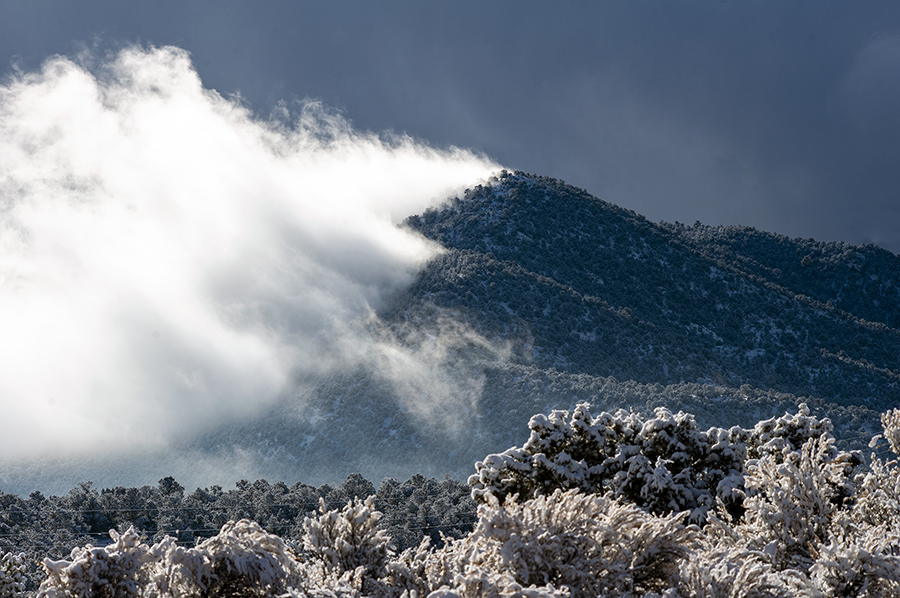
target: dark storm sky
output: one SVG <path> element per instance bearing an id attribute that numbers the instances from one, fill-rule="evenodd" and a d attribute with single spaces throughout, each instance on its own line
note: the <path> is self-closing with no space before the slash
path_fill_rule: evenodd
<path id="1" fill-rule="evenodd" d="M 526 2 L 141 2 L 42 2 L 0 1 L 0 68 L 5 76 L 15 68 L 34 71 L 51 54 L 74 55 L 84 48 L 112 49 L 131 43 L 178 46 L 190 51 L 205 85 L 226 95 L 238 91 L 255 111 L 266 116 L 277 101 L 316 98 L 341 111 L 361 130 L 402 132 L 439 147 L 454 145 L 483 152 L 506 167 L 562 178 L 602 198 L 657 220 L 748 225 L 789 235 L 856 243 L 873 242 L 900 253 L 900 5 L 895 2 Z"/>

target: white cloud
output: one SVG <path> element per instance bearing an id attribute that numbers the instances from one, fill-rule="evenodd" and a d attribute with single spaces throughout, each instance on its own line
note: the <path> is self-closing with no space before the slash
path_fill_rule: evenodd
<path id="1" fill-rule="evenodd" d="M 203 87 L 186 53 L 175 48 L 130 48 L 91 70 L 61 56 L 48 61 L 39 73 L 20 74 L 0 89 L 0 364 L 0 408 L 4 424 L 0 454 L 13 457 L 97 451 L 100 446 L 157 447 L 223 421 L 252 414 L 278 398 L 298 375 L 330 371 L 379 349 L 361 326 L 388 294 L 408 283 L 416 269 L 439 249 L 395 224 L 487 176 L 498 167 L 486 159 L 458 149 L 438 151 L 405 138 L 390 139 L 354 132 L 345 121 L 310 102 L 290 125 L 255 120 L 246 108 Z"/>

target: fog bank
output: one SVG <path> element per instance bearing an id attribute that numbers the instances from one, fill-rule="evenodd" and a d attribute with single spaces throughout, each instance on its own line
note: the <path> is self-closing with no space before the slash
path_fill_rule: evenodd
<path id="1" fill-rule="evenodd" d="M 296 381 L 365 362 L 399 364 L 410 358 L 369 335 L 374 309 L 411 279 L 412 273 L 440 248 L 395 225 L 409 214 L 420 212 L 488 176 L 497 166 L 485 158 L 456 148 L 436 150 L 409 138 L 358 132 L 341 116 L 314 102 L 279 107 L 268 121 L 257 120 L 239 98 L 226 98 L 203 86 L 186 51 L 169 48 L 130 48 L 110 57 L 51 58 L 39 72 L 19 73 L 0 88 L 0 360 L 0 403 L 4 424 L 0 453 L 5 460 L 158 450 L 222 423 L 254 415 L 292 391 Z M 403 369 L 422 377 L 421 368 L 405 367 L 384 374 L 403 387 Z"/>

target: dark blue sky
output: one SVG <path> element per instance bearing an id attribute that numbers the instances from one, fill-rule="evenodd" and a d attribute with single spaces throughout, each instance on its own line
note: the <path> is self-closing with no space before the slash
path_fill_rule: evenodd
<path id="1" fill-rule="evenodd" d="M 0 69 L 7 76 L 14 67 L 33 71 L 51 54 L 74 55 L 85 48 L 112 49 L 131 43 L 178 46 L 189 50 L 205 85 L 225 94 L 237 92 L 262 116 L 280 100 L 319 99 L 344 113 L 361 130 L 404 132 L 438 147 L 453 145 L 479 150 L 507 167 L 561 178 L 607 200 L 658 220 L 748 225 L 789 235 L 859 243 L 872 241 L 900 253 L 900 5 L 895 2 L 579 2 L 195 2 L 44 2 L 5 0 L 0 4 Z"/>

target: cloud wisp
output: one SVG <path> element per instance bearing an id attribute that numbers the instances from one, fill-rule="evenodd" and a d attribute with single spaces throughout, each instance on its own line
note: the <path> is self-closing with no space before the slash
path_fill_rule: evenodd
<path id="1" fill-rule="evenodd" d="M 293 117 L 285 112 L 262 122 L 239 102 L 204 88 L 185 51 L 167 48 L 129 48 L 103 61 L 50 58 L 39 73 L 19 73 L 0 88 L 0 364 L 0 406 L 6 426 L 0 440 L 0 456 L 11 458 L 90 453 L 105 447 L 160 448 L 222 422 L 252 415 L 280 398 L 299 377 L 325 373 L 386 351 L 364 330 L 373 310 L 410 280 L 416 269 L 440 249 L 396 224 L 404 217 L 439 202 L 497 169 L 488 159 L 459 149 L 435 150 L 408 138 L 356 133 L 344 119 L 309 101 Z"/>

